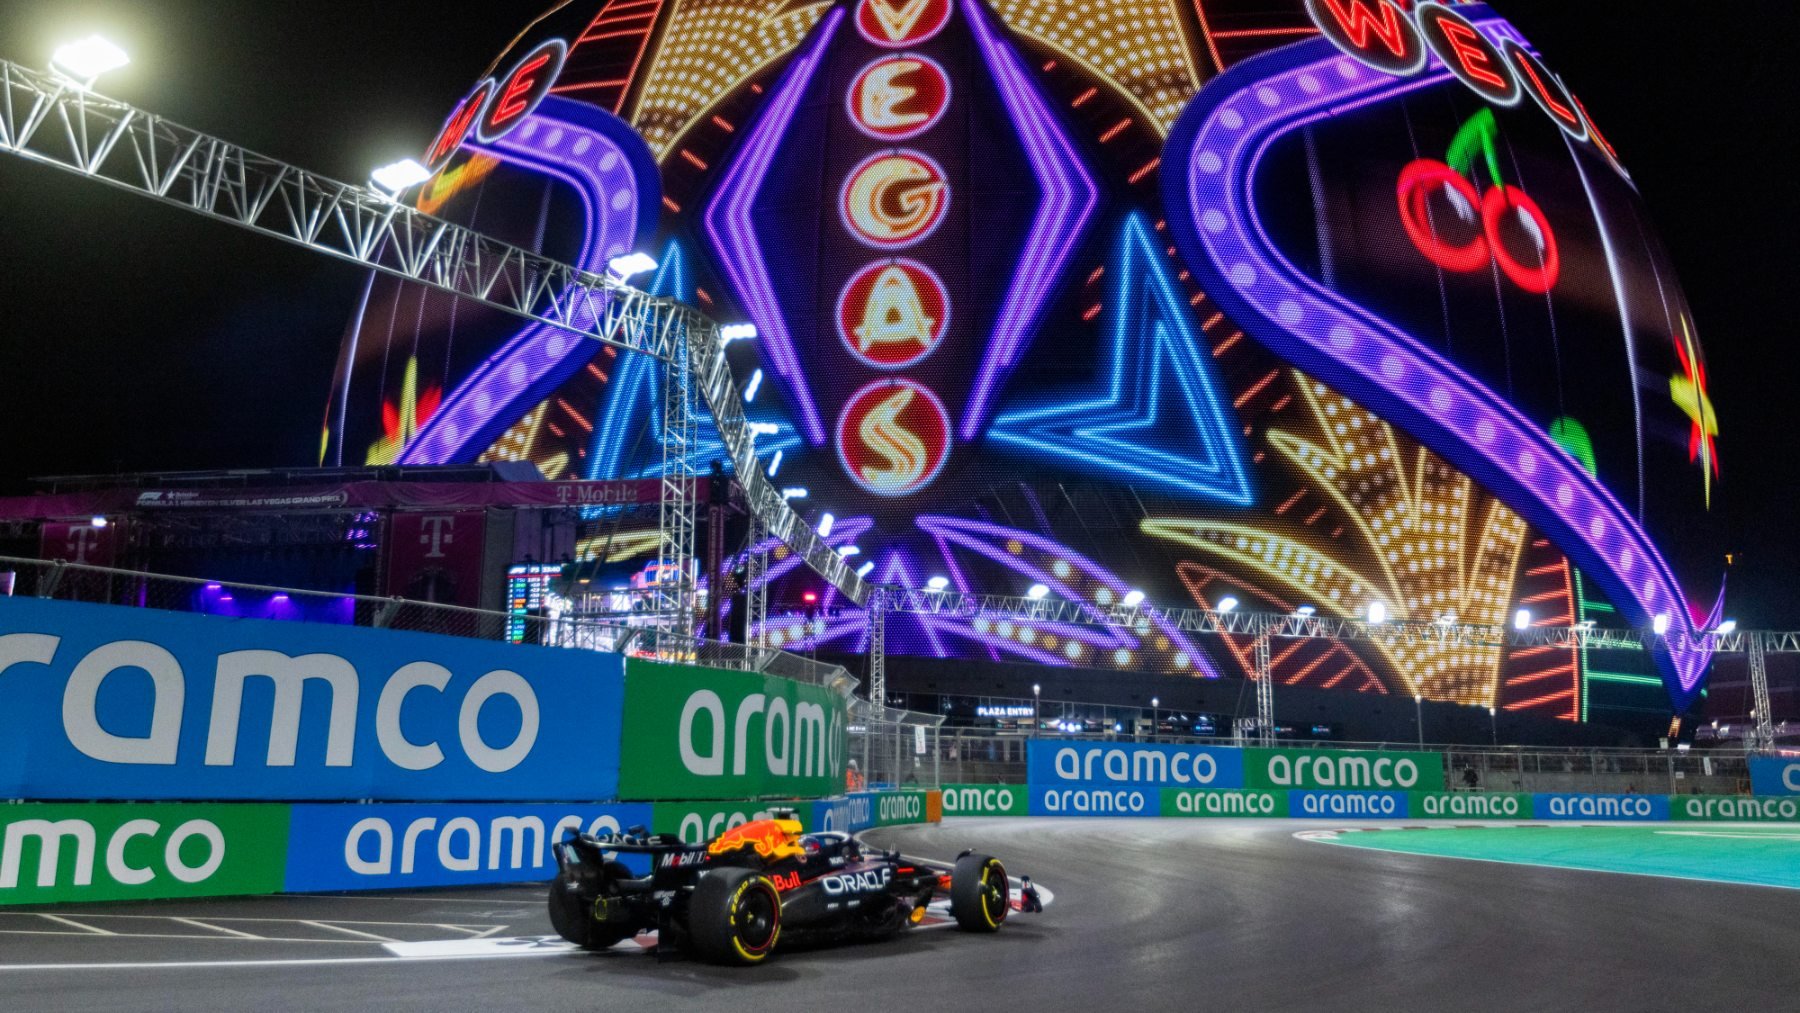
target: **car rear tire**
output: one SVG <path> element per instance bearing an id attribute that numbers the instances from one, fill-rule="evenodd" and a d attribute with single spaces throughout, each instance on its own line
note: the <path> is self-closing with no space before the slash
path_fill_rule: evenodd
<path id="1" fill-rule="evenodd" d="M 958 858 L 952 873 L 951 896 L 951 913 L 957 924 L 964 931 L 992 933 L 999 930 L 1011 910 L 1010 882 L 1001 861 L 988 855 L 970 854 Z"/>
<path id="2" fill-rule="evenodd" d="M 771 955 L 779 938 L 781 925 L 781 897 L 773 881 L 754 870 L 739 868 L 709 870 L 700 876 L 689 904 L 688 934 L 696 952 L 704 959 L 714 963 L 744 966 L 762 963 Z"/>
<path id="3" fill-rule="evenodd" d="M 600 923 L 595 920 L 592 913 L 594 902 L 606 889 L 606 884 L 614 880 L 630 878 L 630 870 L 618 861 L 607 861 L 604 866 L 604 874 L 601 880 L 574 880 L 560 876 L 551 884 L 548 900 L 548 913 L 553 928 L 562 939 L 588 950 L 605 950 L 629 936 L 629 930 Z"/>

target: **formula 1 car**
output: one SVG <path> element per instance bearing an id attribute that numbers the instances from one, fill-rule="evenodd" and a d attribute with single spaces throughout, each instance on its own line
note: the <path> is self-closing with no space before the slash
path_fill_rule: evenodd
<path id="1" fill-rule="evenodd" d="M 993 857 L 965 851 L 948 874 L 905 859 L 895 852 L 867 851 L 850 835 L 830 832 L 805 834 L 799 821 L 780 818 L 743 823 L 705 844 L 689 845 L 672 835 L 650 835 L 637 826 L 622 834 L 572 836 L 554 845 L 559 871 L 547 898 L 551 923 L 562 938 L 586 949 L 602 950 L 647 931 L 658 931 L 658 955 L 685 949 L 712 963 L 755 965 L 767 960 L 781 938 L 829 940 L 885 938 L 922 921 L 936 892 L 948 890 L 953 920 L 966 931 L 997 932 L 1011 910 L 1011 887 L 1002 863 Z M 639 877 L 605 853 L 649 855 L 653 868 L 648 876 Z"/>

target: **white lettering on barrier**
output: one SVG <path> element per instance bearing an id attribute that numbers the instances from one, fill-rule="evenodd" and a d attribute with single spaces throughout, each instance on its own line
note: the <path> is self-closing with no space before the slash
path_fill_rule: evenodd
<path id="1" fill-rule="evenodd" d="M 1787 790 L 1800 793 L 1800 763 L 1790 763 L 1782 768 L 1782 783 Z"/>
<path id="2" fill-rule="evenodd" d="M 1520 813 L 1518 797 L 1511 795 L 1485 795 L 1474 793 L 1461 793 L 1449 795 L 1426 794 L 1422 798 L 1423 815 L 1429 816 L 1484 817 L 1518 817 Z"/>
<path id="3" fill-rule="evenodd" d="M 1176 794 L 1176 808 L 1178 813 L 1190 815 L 1275 815 L 1276 799 L 1272 793 L 1249 791 L 1222 791 L 1216 792 L 1184 791 Z"/>
<path id="4" fill-rule="evenodd" d="M 881 795 L 879 799 L 880 820 L 884 822 L 905 820 L 917 821 L 923 818 L 923 808 L 921 797 L 917 795 Z"/>
<path id="5" fill-rule="evenodd" d="M 1624 798 L 1610 797 L 1582 797 L 1552 796 L 1549 801 L 1550 815 L 1560 817 L 1617 818 L 1649 817 L 1654 814 L 1653 804 L 1648 796 L 1636 796 Z"/>
<path id="6" fill-rule="evenodd" d="M 1171 753 L 1156 749 L 1090 748 L 1084 752 L 1074 747 L 1062 747 L 1053 755 L 1053 768 L 1060 779 L 1071 781 L 1111 781 L 1120 783 L 1185 784 L 1212 784 L 1218 775 L 1217 761 L 1209 752 L 1177 751 Z M 1101 776 L 1095 777 L 1097 764 Z"/>
<path id="7" fill-rule="evenodd" d="M 1144 813 L 1146 806 L 1146 797 L 1141 791 L 1125 789 L 1048 789 L 1044 795 L 1044 808 L 1050 812 L 1111 813 Z"/>
<path id="8" fill-rule="evenodd" d="M 64 687 L 61 716 L 65 738 L 82 754 L 108 764 L 176 765 L 186 696 L 186 676 L 178 660 L 166 649 L 150 642 L 127 640 L 97 646 L 76 663 Z M 355 668 L 343 657 L 321 653 L 293 657 L 275 651 L 249 650 L 223 653 L 217 657 L 203 763 L 209 766 L 236 766 L 244 686 L 250 678 L 268 679 L 274 686 L 265 767 L 295 767 L 306 682 L 321 681 L 330 699 L 324 766 L 345 767 L 353 765 L 357 735 L 356 714 L 361 681 Z M 529 683 L 517 673 L 495 669 L 475 680 L 460 705 L 458 728 L 462 750 L 478 768 L 501 774 L 523 762 L 535 745 L 541 719 L 537 698 Z M 382 688 L 375 715 L 377 743 L 388 760 L 406 770 L 430 769 L 444 760 L 437 742 L 415 743 L 400 730 L 403 705 L 409 691 L 426 687 L 442 693 L 451 678 L 447 668 L 417 661 L 397 669 Z M 152 678 L 149 732 L 142 736 L 117 735 L 102 727 L 97 714 L 99 692 L 107 677 L 123 669 L 141 670 Z M 521 725 L 514 741 L 498 749 L 485 742 L 479 732 L 479 710 L 490 698 L 510 696 L 521 711 Z M 0 677 L 15 663 L 53 664 L 61 639 L 39 634 L 0 635 Z"/>
<path id="9" fill-rule="evenodd" d="M 92 823 L 81 819 L 49 820 L 31 819 L 8 823 L 0 849 L 0 889 L 18 888 L 26 840 L 36 840 L 38 848 L 36 887 L 48 888 L 58 885 L 63 842 L 70 839 L 74 846 L 72 886 L 91 886 L 98 837 Z M 163 847 L 163 865 L 171 876 L 183 883 L 194 884 L 210 878 L 222 864 L 226 851 L 224 836 L 216 824 L 204 819 L 192 819 L 177 826 Z M 128 866 L 124 854 L 130 839 L 158 834 L 162 824 L 148 819 L 132 819 L 120 825 L 110 836 L 104 854 L 108 874 L 121 885 L 142 885 L 155 879 L 153 869 Z M 180 854 L 182 847 L 191 837 L 202 837 L 208 844 L 208 856 L 198 865 L 187 865 Z"/>
<path id="10" fill-rule="evenodd" d="M 1358 787 L 1411 788 L 1417 785 L 1421 773 L 1416 763 L 1412 758 L 1379 756 L 1373 761 L 1362 755 L 1324 753 L 1293 758 L 1278 753 L 1269 758 L 1267 772 L 1270 783 L 1286 787 L 1354 788 Z M 1306 780 L 1309 766 L 1312 773 L 1312 781 Z"/>
<path id="11" fill-rule="evenodd" d="M 1390 816 L 1397 815 L 1396 801 L 1393 796 L 1346 793 L 1314 793 L 1301 796 L 1302 810 L 1306 815 L 1359 816 Z"/>
<path id="12" fill-rule="evenodd" d="M 1792 820 L 1800 819 L 1800 804 L 1793 799 L 1751 798 L 1747 797 L 1719 798 L 1686 796 L 1677 799 L 1687 817 L 1695 819 L 1717 819 L 1722 820 L 1741 819 Z"/>
<path id="13" fill-rule="evenodd" d="M 977 812 L 1005 812 L 1013 809 L 1015 797 L 1010 788 L 986 788 L 965 787 L 943 790 L 943 805 L 946 812 L 962 813 Z"/>
<path id="14" fill-rule="evenodd" d="M 760 713 L 763 718 L 763 770 L 773 776 L 816 777 L 837 775 L 840 762 L 841 713 L 834 712 L 828 721 L 823 705 L 800 701 L 791 707 L 786 699 L 753 692 L 743 697 L 729 726 L 732 734 L 730 775 L 743 777 L 749 772 L 751 721 Z M 727 729 L 724 701 L 716 691 L 701 689 L 691 694 L 684 702 L 677 728 L 679 756 L 687 772 L 703 778 L 726 775 Z M 711 727 L 710 743 L 695 743 L 695 720 L 704 712 Z"/>

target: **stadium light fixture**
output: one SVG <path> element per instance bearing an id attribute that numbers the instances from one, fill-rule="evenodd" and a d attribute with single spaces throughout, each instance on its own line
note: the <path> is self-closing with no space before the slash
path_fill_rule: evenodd
<path id="1" fill-rule="evenodd" d="M 1142 604 L 1145 600 L 1146 596 L 1142 591 L 1134 589 L 1128 592 L 1122 599 L 1121 604 L 1127 608 L 1133 608 Z"/>
<path id="2" fill-rule="evenodd" d="M 1314 615 L 1316 611 L 1315 607 L 1310 605 L 1300 605 L 1295 610 L 1295 615 L 1302 617 L 1310 617 Z"/>
<path id="3" fill-rule="evenodd" d="M 934 576 L 927 581 L 927 588 L 933 591 L 943 591 L 948 588 L 949 582 L 947 578 L 940 576 Z"/>
<path id="4" fill-rule="evenodd" d="M 1367 610 L 1367 619 L 1370 624 L 1377 625 L 1384 623 L 1387 616 L 1386 605 L 1382 602 L 1376 601 L 1370 603 Z"/>
<path id="5" fill-rule="evenodd" d="M 758 333 L 754 323 L 736 323 L 722 326 L 719 331 L 721 345 L 725 345 L 738 340 L 748 340 L 756 338 Z"/>
<path id="6" fill-rule="evenodd" d="M 828 512 L 821 515 L 820 519 L 816 526 L 818 534 L 822 537 L 828 537 L 833 529 L 835 522 L 835 516 Z"/>
<path id="7" fill-rule="evenodd" d="M 1026 597 L 1031 600 L 1036 601 L 1041 600 L 1048 595 L 1049 589 L 1044 585 L 1040 583 L 1036 583 L 1031 586 L 1026 593 Z"/>
<path id="8" fill-rule="evenodd" d="M 1520 608 L 1515 613 L 1513 620 L 1513 625 L 1516 630 L 1522 631 L 1527 629 L 1532 625 L 1533 619 L 1531 611 L 1525 608 Z"/>
<path id="9" fill-rule="evenodd" d="M 1215 611 L 1221 614 L 1231 612 L 1239 605 L 1239 601 L 1235 597 L 1227 596 L 1219 600 L 1215 607 Z"/>
<path id="10" fill-rule="evenodd" d="M 1652 628 L 1654 633 L 1658 635 L 1664 635 L 1668 630 L 1671 622 L 1670 617 L 1666 612 L 1655 616 L 1652 621 Z"/>
<path id="11" fill-rule="evenodd" d="M 51 67 L 87 90 L 101 75 L 130 64 L 129 56 L 120 47 L 100 35 L 96 34 L 60 46 L 52 54 Z"/>
<path id="12" fill-rule="evenodd" d="M 408 158 L 375 169 L 371 174 L 371 178 L 375 184 L 391 198 L 397 198 L 400 193 L 431 178 L 431 171 L 414 159 Z"/>
<path id="13" fill-rule="evenodd" d="M 848 545 L 838 549 L 839 554 L 846 558 L 861 554 L 861 550 L 859 546 L 853 545 Z"/>
<path id="14" fill-rule="evenodd" d="M 640 251 L 627 254 L 612 258 L 608 263 L 608 271 L 621 282 L 626 281 L 635 276 L 654 270 L 658 267 L 658 261 L 653 257 Z"/>
<path id="15" fill-rule="evenodd" d="M 1716 628 L 1715 632 L 1721 634 L 1728 634 L 1734 632 L 1737 628 L 1737 621 L 1729 619 L 1723 622 Z"/>
<path id="16" fill-rule="evenodd" d="M 105 516 L 96 515 L 91 518 L 90 524 L 94 529 L 104 529 L 108 527 L 109 521 Z"/>

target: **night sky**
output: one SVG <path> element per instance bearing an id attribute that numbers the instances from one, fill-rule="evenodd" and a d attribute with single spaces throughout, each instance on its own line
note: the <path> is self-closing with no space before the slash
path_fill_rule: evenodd
<path id="1" fill-rule="evenodd" d="M 29 476 L 127 471 L 309 465 L 315 461 L 322 413 L 341 334 L 363 274 L 360 269 L 16 159 L 0 158 L 0 409 L 11 422 L 0 448 L 0 492 L 23 491 Z M 1796 156 L 1792 41 L 1800 36 L 1800 7 L 1789 0 L 1748 0 L 1722 5 L 1504 0 L 1498 3 L 1582 97 L 1638 182 L 1680 272 L 1708 352 L 1724 484 L 1717 503 L 1731 524 L 1733 613 L 1748 626 L 1800 628 L 1800 549 L 1791 469 L 1800 456 L 1800 378 L 1785 299 L 1800 286 L 1800 160 Z M 56 43 L 98 30 L 126 48 L 135 63 L 104 80 L 102 90 L 188 125 L 340 179 L 364 180 L 370 167 L 420 152 L 446 113 L 499 50 L 543 6 L 542 0 L 474 5 L 406 0 L 7 0 L 0 4 L 0 57 L 41 67 Z"/>

